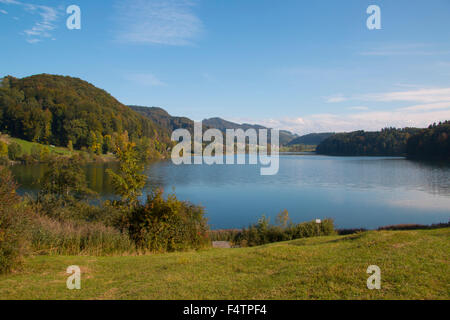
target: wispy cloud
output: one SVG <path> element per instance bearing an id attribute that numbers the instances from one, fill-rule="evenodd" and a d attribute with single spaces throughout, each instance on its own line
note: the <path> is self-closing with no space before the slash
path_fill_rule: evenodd
<path id="1" fill-rule="evenodd" d="M 272 123 L 275 127 L 289 129 L 295 132 L 300 133 L 322 131 L 350 131 L 363 129 L 366 130 L 378 130 L 384 127 L 404 127 L 408 126 L 425 127 L 431 123 L 450 119 L 450 88 L 414 88 L 417 86 L 412 86 L 412 90 L 399 91 L 365 94 L 359 94 L 348 96 L 341 94 L 325 98 L 326 103 L 334 103 L 356 101 L 365 102 L 386 103 L 394 103 L 399 102 L 416 104 L 410 106 L 392 109 L 389 111 L 367 111 L 370 109 L 365 106 L 355 106 L 346 108 L 349 110 L 360 111 L 356 113 L 342 115 L 330 114 L 318 114 L 295 119 L 265 120 L 265 123 Z"/>
<path id="2" fill-rule="evenodd" d="M 365 106 L 355 106 L 347 108 L 350 110 L 355 110 L 362 111 L 369 110 L 369 108 Z"/>
<path id="3" fill-rule="evenodd" d="M 5 14 L 5 15 L 9 13 L 5 10 L 1 9 L 0 8 L 0 13 Z"/>
<path id="4" fill-rule="evenodd" d="M 342 94 L 336 94 L 338 95 L 331 96 L 326 98 L 326 102 L 329 103 L 338 103 L 343 102 L 349 100 Z"/>
<path id="5" fill-rule="evenodd" d="M 396 56 L 415 55 L 422 56 L 445 55 L 450 55 L 450 48 L 437 48 L 435 45 L 422 43 L 414 43 L 412 44 L 388 44 L 380 45 L 372 44 L 370 49 L 363 51 L 359 52 L 360 55 L 367 56 Z"/>
<path id="6" fill-rule="evenodd" d="M 433 103 L 450 101 L 450 88 L 421 88 L 421 89 L 402 91 L 385 92 L 381 93 L 360 94 L 348 96 L 341 94 L 325 98 L 326 103 L 334 103 L 354 100 L 363 101 L 386 102 L 399 102 L 401 101 L 406 102 L 429 103 Z"/>
<path id="7" fill-rule="evenodd" d="M 11 5 L 16 5 L 21 7 L 28 13 L 35 16 L 39 17 L 38 21 L 34 22 L 34 25 L 30 28 L 23 31 L 23 33 L 26 37 L 26 41 L 30 43 L 36 43 L 41 41 L 46 38 L 52 38 L 52 32 L 57 28 L 55 23 L 61 15 L 61 9 L 43 5 L 38 5 L 15 0 L 0 0 L 0 3 Z"/>
<path id="8" fill-rule="evenodd" d="M 137 73 L 133 74 L 129 74 L 125 75 L 125 79 L 141 86 L 148 87 L 162 86 L 166 86 L 167 84 L 160 80 L 154 75 L 149 73 Z"/>
<path id="9" fill-rule="evenodd" d="M 369 101 L 392 102 L 403 101 L 429 103 L 448 101 L 450 101 L 450 88 L 433 88 L 429 89 L 423 89 L 404 91 L 388 92 L 384 93 L 372 94 L 368 94 L 356 96 L 353 98 Z"/>
<path id="10" fill-rule="evenodd" d="M 396 127 L 400 128 L 407 127 L 426 127 L 432 123 L 450 119 L 450 108 L 443 110 L 404 110 L 398 109 L 391 111 L 369 112 L 358 112 L 350 114 L 341 115 L 328 113 L 326 114 L 315 114 L 303 117 L 276 119 L 264 119 L 260 120 L 242 119 L 229 119 L 243 123 L 257 123 L 271 128 L 287 130 L 300 134 L 306 134 L 316 132 L 347 132 L 361 130 L 375 131 L 387 127 Z"/>
<path id="11" fill-rule="evenodd" d="M 444 89 L 425 89 L 410 91 L 380 94 L 367 96 L 376 101 L 388 102 L 395 101 L 412 101 L 421 103 L 406 107 L 402 107 L 383 111 L 369 111 L 369 108 L 365 106 L 356 106 L 346 108 L 354 111 L 347 114 L 337 114 L 329 113 L 308 115 L 308 116 L 277 119 L 264 119 L 260 120 L 242 119 L 233 119 L 238 122 L 257 123 L 271 128 L 288 130 L 300 134 L 305 134 L 315 132 L 346 132 L 360 130 L 379 130 L 385 127 L 426 127 L 432 123 L 446 120 L 450 120 L 450 88 Z"/>
<path id="12" fill-rule="evenodd" d="M 143 44 L 154 44 L 180 46 L 189 45 L 202 33 L 203 26 L 201 21 L 196 15 L 193 10 L 196 2 L 185 0 L 122 0 L 116 2 L 116 7 L 119 12 L 119 30 L 117 34 L 117 40 L 121 42 Z"/>
<path id="13" fill-rule="evenodd" d="M 446 109 L 450 109 L 450 102 L 440 102 L 442 103 L 438 103 L 424 104 L 412 106 L 399 109 L 399 110 L 406 111 L 426 111 L 433 110 Z"/>

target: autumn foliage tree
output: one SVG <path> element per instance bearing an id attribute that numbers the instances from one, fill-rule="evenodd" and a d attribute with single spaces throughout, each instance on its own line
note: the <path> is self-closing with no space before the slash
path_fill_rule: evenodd
<path id="1" fill-rule="evenodd" d="M 0 167 L 0 273 L 9 272 L 21 262 L 24 253 L 25 253 L 28 241 L 26 234 L 26 229 L 28 225 L 28 215 L 26 211 L 19 207 L 19 202 L 20 198 L 16 192 L 17 185 L 10 171 L 4 167 Z"/>
<path id="2" fill-rule="evenodd" d="M 111 176 L 113 185 L 115 190 L 115 193 L 121 197 L 120 204 L 130 208 L 135 206 L 138 202 L 138 197 L 142 195 L 142 190 L 146 182 L 146 176 L 142 174 L 144 169 L 143 165 L 139 159 L 139 155 L 137 151 L 135 143 L 128 141 L 128 135 L 126 132 L 118 138 L 116 142 L 115 153 L 116 156 L 119 161 L 119 170 L 117 174 L 110 169 L 106 172 Z"/>

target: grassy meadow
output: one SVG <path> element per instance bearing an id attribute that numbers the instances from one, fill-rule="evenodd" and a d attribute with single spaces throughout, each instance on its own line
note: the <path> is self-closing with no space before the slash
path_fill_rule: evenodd
<path id="1" fill-rule="evenodd" d="M 105 162 L 116 161 L 115 157 L 111 154 L 91 155 L 86 151 L 74 150 L 69 150 L 69 148 L 42 144 L 36 142 L 32 142 L 17 138 L 11 137 L 8 135 L 0 133 L 0 141 L 2 141 L 9 145 L 13 143 L 17 143 L 20 147 L 22 157 L 24 155 L 31 156 L 33 152 L 33 148 L 48 149 L 49 153 L 52 157 L 70 157 L 76 155 L 84 155 L 85 161 L 96 161 Z"/>
<path id="2" fill-rule="evenodd" d="M 41 146 L 41 147 L 45 145 L 43 145 L 35 142 L 31 142 L 16 138 L 9 138 L 9 142 L 14 142 L 20 145 L 23 152 L 29 155 L 30 155 L 34 146 L 38 147 Z M 50 152 L 55 154 L 58 155 L 62 155 L 69 156 L 73 154 L 68 148 L 58 147 L 50 147 L 49 145 L 49 148 Z"/>
<path id="3" fill-rule="evenodd" d="M 0 277 L 0 299 L 297 299 L 450 299 L 450 228 L 430 230 L 390 231 L 371 231 L 343 236 L 328 236 L 303 239 L 277 243 L 256 247 L 233 249 L 208 249 L 197 251 L 136 256 L 94 257 L 88 256 L 36 256 L 27 258 L 21 270 Z M 77 264 L 81 269 L 81 290 L 67 290 L 66 285 L 66 267 Z M 378 265 L 381 269 L 381 290 L 369 290 L 365 284 L 369 276 L 366 272 L 369 265 Z"/>

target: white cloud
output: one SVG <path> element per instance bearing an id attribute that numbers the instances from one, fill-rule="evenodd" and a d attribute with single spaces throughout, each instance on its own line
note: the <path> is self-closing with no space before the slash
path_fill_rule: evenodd
<path id="1" fill-rule="evenodd" d="M 50 32 L 56 28 L 54 23 L 58 17 L 58 11 L 51 7 L 45 6 L 27 5 L 26 10 L 33 14 L 36 14 L 40 16 L 41 20 L 35 23 L 35 25 L 30 29 L 23 31 L 27 36 L 34 37 L 41 37 L 50 38 L 51 34 Z"/>
<path id="2" fill-rule="evenodd" d="M 120 29 L 117 35 L 117 39 L 121 42 L 143 44 L 155 44 L 179 46 L 188 45 L 200 35 L 203 28 L 202 23 L 192 10 L 194 2 L 186 0 L 128 0 L 126 1 L 118 1 L 116 6 L 119 13 L 119 25 Z"/>
<path id="3" fill-rule="evenodd" d="M 32 15 L 36 15 L 40 17 L 39 21 L 34 22 L 34 25 L 30 28 L 23 31 L 23 33 L 26 37 L 26 41 L 30 43 L 36 43 L 42 41 L 43 38 L 52 38 L 52 31 L 56 29 L 56 22 L 61 14 L 60 10 L 49 6 L 32 4 L 14 0 L 0 0 L 0 2 L 9 5 L 17 5 L 23 8 L 27 12 Z"/>
<path id="4" fill-rule="evenodd" d="M 326 98 L 326 102 L 329 103 L 336 103 L 343 102 L 349 100 L 344 95 L 340 94 L 332 96 Z"/>
<path id="5" fill-rule="evenodd" d="M 42 41 L 39 39 L 33 38 L 31 39 L 26 39 L 27 42 L 31 44 L 37 43 Z"/>
<path id="6" fill-rule="evenodd" d="M 124 77 L 129 81 L 131 81 L 139 85 L 147 87 L 162 86 L 166 86 L 167 84 L 158 79 L 155 75 L 148 73 L 140 73 L 138 74 L 128 74 Z"/>
<path id="7" fill-rule="evenodd" d="M 18 5 L 16 4 L 21 4 L 21 3 L 15 0 L 0 0 L 0 3 L 9 4 L 14 4 Z"/>
<path id="8" fill-rule="evenodd" d="M 347 109 L 352 110 L 357 110 L 362 111 L 369 110 L 369 108 L 365 106 L 353 106 L 355 107 L 350 107 Z"/>
<path id="9" fill-rule="evenodd" d="M 355 96 L 354 99 L 357 99 L 369 101 L 390 102 L 404 101 L 411 102 L 433 103 L 436 102 L 450 101 L 450 88 L 435 88 L 431 89 L 422 89 L 406 91 L 389 92 L 385 93 L 363 95 L 359 96 Z"/>
<path id="10" fill-rule="evenodd" d="M 417 105 L 399 109 L 399 110 L 406 111 L 424 111 L 442 109 L 449 109 L 450 107 L 450 102 L 440 102 L 442 103 L 437 103 L 425 104 Z"/>
<path id="11" fill-rule="evenodd" d="M 0 8 L 0 13 L 5 14 L 5 15 L 9 13 L 5 10 L 1 9 Z"/>
<path id="12" fill-rule="evenodd" d="M 379 93 L 354 95 L 352 96 L 347 96 L 340 94 L 325 98 L 326 103 L 334 103 L 354 100 L 361 101 L 384 102 L 408 102 L 427 103 L 450 102 L 450 88 L 421 88 L 421 89 L 402 91 L 398 91 Z"/>
<path id="13" fill-rule="evenodd" d="M 424 110 L 418 109 L 405 110 L 405 108 L 388 111 L 381 111 L 359 112 L 342 115 L 333 114 L 329 113 L 325 114 L 315 114 L 303 117 L 276 119 L 251 120 L 249 119 L 234 119 L 231 121 L 259 124 L 271 128 L 287 130 L 300 134 L 305 134 L 317 132 L 349 132 L 359 130 L 376 131 L 386 127 L 395 127 L 399 128 L 408 127 L 427 127 L 432 123 L 446 120 L 450 120 L 450 105 L 447 109 L 439 110 Z M 412 108 L 418 107 L 414 105 Z"/>
<path id="14" fill-rule="evenodd" d="M 301 134 L 313 132 L 333 131 L 376 130 L 386 127 L 426 127 L 432 123 L 446 120 L 450 120 L 450 88 L 414 88 L 417 86 L 407 86 L 415 89 L 404 91 L 398 91 L 370 94 L 364 94 L 349 96 L 341 94 L 325 98 L 327 103 L 335 103 L 347 101 L 358 101 L 384 103 L 407 102 L 416 104 L 406 107 L 398 108 L 388 111 L 368 111 L 369 107 L 361 106 L 348 107 L 349 110 L 360 111 L 356 113 L 343 115 L 329 114 L 317 114 L 308 116 L 303 118 L 289 119 L 280 119 L 276 120 L 272 119 L 260 121 L 263 125 L 266 124 L 279 129 L 286 129 Z"/>
<path id="15" fill-rule="evenodd" d="M 412 43 L 408 44 L 372 44 L 370 49 L 359 53 L 360 55 L 369 56 L 396 56 L 415 55 L 422 56 L 445 55 L 450 55 L 450 50 L 447 48 L 437 48 L 433 44 L 419 43 Z"/>

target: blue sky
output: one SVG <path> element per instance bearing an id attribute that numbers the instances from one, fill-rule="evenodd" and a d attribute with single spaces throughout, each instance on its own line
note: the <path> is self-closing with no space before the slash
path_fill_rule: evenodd
<path id="1" fill-rule="evenodd" d="M 348 0 L 344 1 L 326 0 L 305 1 L 301 0 L 197 0 L 90 0 L 60 1 L 0 0 L 0 66 L 1 74 L 22 77 L 39 73 L 59 74 L 80 77 L 109 92 L 123 103 L 163 107 L 172 114 L 187 116 L 197 120 L 217 116 L 234 121 L 256 123 L 301 133 L 365 129 L 376 130 L 386 126 L 425 126 L 432 122 L 450 119 L 450 0 L 395 0 Z M 66 8 L 73 3 L 81 8 L 82 30 L 67 30 L 66 25 Z M 382 30 L 370 30 L 366 27 L 367 7 L 373 3 L 381 8 Z"/>

